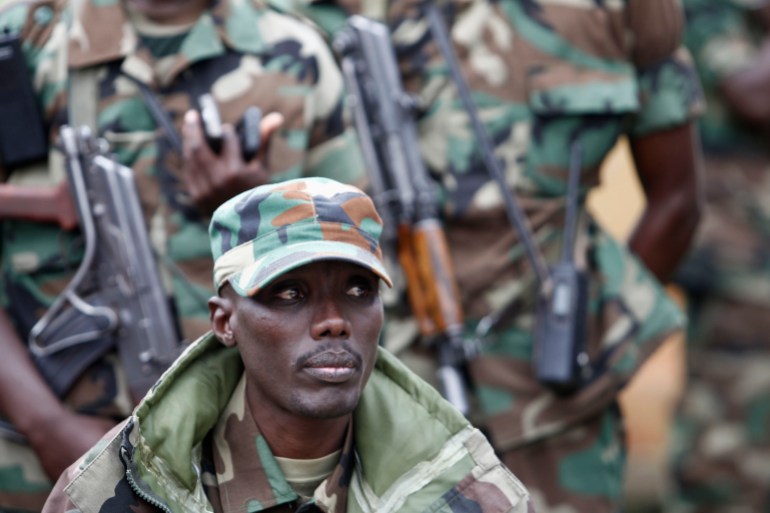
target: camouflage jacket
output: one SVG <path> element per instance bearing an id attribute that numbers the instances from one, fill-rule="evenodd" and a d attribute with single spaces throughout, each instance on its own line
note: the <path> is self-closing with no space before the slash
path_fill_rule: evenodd
<path id="1" fill-rule="evenodd" d="M 298 508 L 297 495 L 286 482 L 264 439 L 257 431 L 245 437 L 221 434 L 225 424 L 228 430 L 240 431 L 244 414 L 243 399 L 233 393 L 241 379 L 243 368 L 238 351 L 226 348 L 212 335 L 206 335 L 193 344 L 164 376 L 121 428 L 107 437 L 63 475 L 43 510 L 47 513 L 117 511 L 213 512 L 240 511 L 408 512 L 424 511 L 463 512 L 528 512 L 528 495 L 519 481 L 499 462 L 485 438 L 431 389 L 384 350 L 380 350 L 372 376 L 357 407 L 338 467 L 316 490 L 310 502 Z M 214 437 L 213 464 L 206 458 L 209 437 Z M 240 447 L 219 446 L 235 439 Z M 245 474 L 251 477 L 248 483 L 238 480 Z"/>
<path id="2" fill-rule="evenodd" d="M 388 22 L 405 88 L 417 96 L 422 107 L 418 123 L 421 153 L 442 192 L 443 217 L 470 333 L 484 315 L 504 311 L 503 321 L 485 336 L 481 357 L 472 362 L 471 369 L 496 449 L 504 449 L 553 433 L 603 409 L 616 398 L 618 390 L 672 330 L 682 325 L 684 318 L 656 281 L 626 247 L 603 231 L 584 210 L 581 215 L 574 258 L 591 276 L 587 352 L 593 364 L 593 374 L 580 392 L 564 398 L 551 393 L 534 379 L 531 364 L 533 348 L 532 330 L 537 292 L 535 278 L 518 237 L 506 217 L 500 192 L 484 167 L 473 130 L 443 58 L 430 36 L 418 0 L 315 2 L 311 0 L 271 0 L 274 4 L 303 13 L 334 34 L 351 13 L 362 13 Z M 678 5 L 673 1 L 632 2 L 481 0 L 455 0 L 441 3 L 458 58 L 482 120 L 504 165 L 505 180 L 526 212 L 540 249 L 550 263 L 557 262 L 561 245 L 570 142 L 581 140 L 583 153 L 580 201 L 600 182 L 599 170 L 606 156 L 622 136 L 638 137 L 690 122 L 701 108 L 700 88 L 686 52 L 678 48 L 683 20 Z M 399 301 L 389 313 L 385 345 L 398 354 L 415 340 L 416 326 Z"/>

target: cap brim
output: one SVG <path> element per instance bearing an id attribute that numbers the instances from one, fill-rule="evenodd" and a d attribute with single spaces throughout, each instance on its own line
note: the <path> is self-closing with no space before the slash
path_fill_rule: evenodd
<path id="1" fill-rule="evenodd" d="M 372 253 L 356 247 L 348 243 L 332 241 L 311 241 L 280 248 L 270 252 L 231 276 L 228 281 L 236 292 L 243 297 L 249 297 L 255 295 L 266 285 L 281 275 L 287 272 L 313 262 L 333 260 L 349 262 L 361 266 L 370 270 L 383 280 L 389 287 L 393 286 L 392 281 L 380 260 Z"/>

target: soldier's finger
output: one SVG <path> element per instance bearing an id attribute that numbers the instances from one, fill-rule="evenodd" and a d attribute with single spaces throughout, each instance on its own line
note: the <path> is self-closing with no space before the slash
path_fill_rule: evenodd
<path id="1" fill-rule="evenodd" d="M 271 112 L 262 118 L 260 125 L 260 140 L 262 141 L 258 152 L 258 158 L 262 159 L 266 153 L 270 141 L 270 137 L 284 124 L 285 119 L 282 114 L 275 112 Z"/>
<path id="2" fill-rule="evenodd" d="M 193 110 L 188 110 L 184 115 L 182 128 L 183 148 L 184 159 L 188 159 L 192 158 L 194 153 L 200 152 L 205 143 L 200 117 L 197 111 Z"/>
<path id="3" fill-rule="evenodd" d="M 222 155 L 227 165 L 228 172 L 239 172 L 242 166 L 241 147 L 235 128 L 231 123 L 226 123 L 222 125 L 223 138 Z"/>
<path id="4" fill-rule="evenodd" d="M 200 118 L 198 112 L 194 110 L 188 110 L 185 114 L 182 127 L 183 145 L 183 176 L 187 190 L 193 200 L 199 197 L 208 187 L 208 177 L 205 171 L 205 166 L 201 165 L 201 159 L 205 159 L 207 149 L 200 122 Z"/>

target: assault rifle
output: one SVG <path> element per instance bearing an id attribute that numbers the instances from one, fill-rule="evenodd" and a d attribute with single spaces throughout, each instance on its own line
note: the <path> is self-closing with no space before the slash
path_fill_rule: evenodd
<path id="1" fill-rule="evenodd" d="M 144 395 L 181 351 L 180 338 L 152 251 L 131 169 L 121 165 L 106 155 L 106 142 L 93 137 L 85 127 L 78 131 L 65 125 L 60 133 L 65 154 L 69 188 L 73 196 L 85 245 L 83 259 L 72 280 L 31 330 L 29 336 L 29 347 L 42 374 L 57 394 L 62 396 L 90 363 L 116 344 L 128 381 L 131 394 L 136 402 Z"/>
<path id="2" fill-rule="evenodd" d="M 465 415 L 469 411 L 463 365 L 473 352 L 473 346 L 463 337 L 463 316 L 459 293 L 443 228 L 439 219 L 435 188 L 419 152 L 413 104 L 403 89 L 387 27 L 361 16 L 352 16 L 332 44 L 340 59 L 350 101 L 353 105 L 354 122 L 369 174 L 374 200 L 384 221 L 384 247 L 395 252 L 405 275 L 410 306 L 418 322 L 421 335 L 427 339 L 435 341 L 439 360 L 439 379 L 443 396 Z"/>

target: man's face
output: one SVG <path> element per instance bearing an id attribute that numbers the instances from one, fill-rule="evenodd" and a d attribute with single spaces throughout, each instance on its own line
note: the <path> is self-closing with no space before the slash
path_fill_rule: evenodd
<path id="1" fill-rule="evenodd" d="M 230 292 L 233 308 L 229 323 L 247 372 L 247 395 L 256 415 L 262 418 L 277 418 L 295 417 L 325 419 L 341 417 L 353 411 L 373 368 L 379 336 L 383 321 L 383 312 L 379 292 L 379 278 L 369 270 L 357 265 L 341 261 L 324 261 L 310 264 L 284 274 L 270 283 L 252 298 L 244 298 Z"/>

